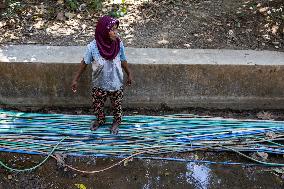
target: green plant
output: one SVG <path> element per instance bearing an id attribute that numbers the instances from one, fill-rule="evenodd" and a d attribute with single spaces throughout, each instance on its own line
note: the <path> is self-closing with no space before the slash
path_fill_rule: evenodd
<path id="1" fill-rule="evenodd" d="M 73 11 L 76 11 L 78 9 L 79 5 L 78 1 L 76 0 L 66 0 L 66 4 L 67 8 Z"/>
<path id="2" fill-rule="evenodd" d="M 119 17 L 123 17 L 126 13 L 127 15 L 127 9 L 125 5 L 125 0 L 122 0 L 122 3 L 118 5 L 114 6 L 114 7 L 110 13 L 109 11 L 109 14 L 110 16 L 118 18 Z"/>
<path id="3" fill-rule="evenodd" d="M 101 10 L 103 6 L 102 1 L 103 0 L 91 0 L 89 5 L 90 5 L 91 8 L 95 10 Z"/>
<path id="4" fill-rule="evenodd" d="M 12 17 L 16 16 L 17 13 L 20 12 L 23 7 L 23 6 L 20 1 L 14 0 L 8 0 L 7 2 L 7 6 L 5 10 L 2 14 L 2 16 L 9 18 Z"/>

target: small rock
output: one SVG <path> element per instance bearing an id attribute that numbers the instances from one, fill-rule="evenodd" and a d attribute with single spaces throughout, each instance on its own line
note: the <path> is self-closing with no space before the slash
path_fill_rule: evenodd
<path id="1" fill-rule="evenodd" d="M 65 19 L 64 14 L 63 12 L 59 12 L 57 15 L 56 19 L 62 21 L 66 20 Z"/>
<path id="2" fill-rule="evenodd" d="M 33 25 L 36 29 L 42 29 L 43 28 L 45 23 L 43 22 L 45 21 L 39 21 Z"/>
<path id="3" fill-rule="evenodd" d="M 259 11 L 260 13 L 264 13 L 270 8 L 268 7 L 262 7 L 264 8 L 260 8 Z"/>
<path id="4" fill-rule="evenodd" d="M 170 42 L 164 39 L 160 41 L 158 41 L 158 44 L 168 44 Z"/>
<path id="5" fill-rule="evenodd" d="M 39 4 L 39 9 L 41 14 L 45 14 L 48 13 L 47 8 L 45 5 L 41 4 L 40 6 Z"/>
<path id="6" fill-rule="evenodd" d="M 27 44 L 36 44 L 38 42 L 34 41 L 29 41 L 31 40 L 27 41 Z"/>
<path id="7" fill-rule="evenodd" d="M 50 33 L 52 30 L 50 28 L 46 28 L 45 32 L 48 33 Z"/>
<path id="8" fill-rule="evenodd" d="M 268 156 L 268 154 L 264 152 L 256 152 L 256 155 L 264 160 L 267 160 Z"/>
<path id="9" fill-rule="evenodd" d="M 184 44 L 185 47 L 190 48 L 192 46 L 189 44 Z"/>
<path id="10" fill-rule="evenodd" d="M 116 4 L 121 4 L 122 2 L 122 0 L 113 0 L 113 3 Z"/>
<path id="11" fill-rule="evenodd" d="M 58 0 L 57 3 L 57 4 L 62 5 L 64 4 L 64 0 Z"/>
<path id="12" fill-rule="evenodd" d="M 26 16 L 27 19 L 31 19 L 33 15 L 31 13 L 27 13 Z"/>
<path id="13" fill-rule="evenodd" d="M 84 11 L 86 10 L 87 5 L 84 3 L 79 6 L 79 11 L 83 12 Z"/>
<path id="14" fill-rule="evenodd" d="M 234 36 L 234 31 L 233 30 L 229 30 L 228 33 L 229 36 L 232 37 Z"/>
<path id="15" fill-rule="evenodd" d="M 273 171 L 279 174 L 284 174 L 284 169 L 282 168 L 276 168 L 274 169 L 273 170 Z"/>
<path id="16" fill-rule="evenodd" d="M 64 14 L 66 18 L 67 17 L 69 19 L 71 19 L 75 17 L 75 14 L 68 12 Z"/>
<path id="17" fill-rule="evenodd" d="M 256 115 L 259 119 L 266 120 L 272 120 L 273 119 L 273 115 L 269 112 L 262 111 L 262 112 L 257 113 L 257 115 Z"/>
<path id="18" fill-rule="evenodd" d="M 78 110 L 74 112 L 78 115 L 84 114 L 83 113 L 83 111 L 82 110 Z"/>
<path id="19" fill-rule="evenodd" d="M 276 134 L 274 132 L 270 131 L 268 132 L 264 135 L 268 138 L 272 139 L 276 137 Z"/>
<path id="20" fill-rule="evenodd" d="M 272 25 L 271 31 L 273 35 L 277 35 L 276 34 L 279 28 L 279 26 L 275 25 L 273 27 Z"/>
<path id="21" fill-rule="evenodd" d="M 127 166 L 128 164 L 128 160 L 124 161 L 124 164 L 122 165 Z"/>
<path id="22" fill-rule="evenodd" d="M 266 34 L 267 35 L 262 35 L 263 38 L 267 40 L 270 40 L 270 36 Z"/>
<path id="23" fill-rule="evenodd" d="M 268 157 L 268 154 L 264 152 L 255 152 L 251 154 L 251 157 L 257 160 L 262 161 L 266 161 Z"/>
<path id="24" fill-rule="evenodd" d="M 0 28 L 4 27 L 6 24 L 6 22 L 4 22 L 0 21 Z"/>
<path id="25" fill-rule="evenodd" d="M 88 25 L 82 24 L 81 28 L 83 29 L 81 30 L 85 30 L 87 26 Z"/>
<path id="26" fill-rule="evenodd" d="M 274 45 L 279 45 L 281 43 L 279 42 L 275 41 L 271 43 Z"/>
<path id="27" fill-rule="evenodd" d="M 29 26 L 28 25 L 27 30 L 28 32 L 32 32 L 33 28 L 33 25 Z"/>
<path id="28" fill-rule="evenodd" d="M 209 25 L 205 22 L 203 22 L 202 25 L 207 26 Z"/>

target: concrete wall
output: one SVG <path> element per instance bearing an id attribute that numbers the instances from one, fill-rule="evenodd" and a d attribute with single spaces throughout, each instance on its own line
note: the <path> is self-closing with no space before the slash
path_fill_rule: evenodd
<path id="1" fill-rule="evenodd" d="M 127 48 L 127 54 L 129 58 L 130 67 L 134 75 L 134 83 L 132 87 L 126 87 L 125 92 L 124 107 L 162 107 L 183 108 L 192 107 L 215 108 L 248 109 L 284 109 L 284 64 L 284 57 L 283 53 L 268 52 L 240 51 L 203 51 L 202 56 L 195 56 L 202 51 L 184 51 L 182 56 L 178 56 L 171 50 L 145 49 L 133 49 Z M 2 49 L 2 57 L 0 65 L 0 105 L 16 106 L 21 107 L 25 106 L 38 107 L 54 106 L 59 107 L 89 107 L 91 102 L 90 94 L 91 68 L 86 71 L 80 81 L 78 92 L 74 94 L 71 90 L 70 87 L 73 76 L 78 67 L 75 63 L 80 61 L 81 55 L 78 55 L 78 60 L 63 61 L 54 63 L 54 55 L 52 61 L 44 61 L 37 59 L 34 61 L 25 62 L 25 60 L 18 58 L 14 59 L 8 53 L 13 51 L 7 47 Z M 269 60 L 274 61 L 273 64 L 262 61 L 269 55 L 271 56 Z M 250 62 L 244 59 L 245 54 L 248 58 L 249 55 L 254 56 Z M 230 59 L 229 52 L 236 56 L 239 60 L 235 58 Z M 197 59 L 198 63 L 189 62 Z M 83 53 L 83 47 L 78 53 Z M 31 60 L 29 56 L 26 60 Z M 215 63 L 210 62 L 214 59 Z"/>

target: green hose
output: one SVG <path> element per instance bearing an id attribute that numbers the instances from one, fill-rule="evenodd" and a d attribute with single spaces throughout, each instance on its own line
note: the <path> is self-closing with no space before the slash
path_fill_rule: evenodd
<path id="1" fill-rule="evenodd" d="M 12 171 L 21 172 L 31 171 L 34 170 L 39 167 L 47 161 L 57 148 L 59 144 L 67 138 L 69 137 L 67 136 L 63 138 L 62 138 L 53 148 L 45 159 L 38 164 L 30 168 L 20 169 L 12 168 L 5 164 L 0 160 L 0 165 L 7 169 L 8 170 L 12 172 Z"/>
<path id="2" fill-rule="evenodd" d="M 246 155 L 245 154 L 238 151 L 232 148 L 220 145 L 217 146 L 219 146 L 226 149 L 230 150 L 237 153 L 238 154 L 247 158 L 258 163 L 268 166 L 275 167 L 281 167 L 279 166 L 283 167 L 284 165 L 284 164 L 276 163 L 265 162 L 263 161 L 258 160 Z"/>

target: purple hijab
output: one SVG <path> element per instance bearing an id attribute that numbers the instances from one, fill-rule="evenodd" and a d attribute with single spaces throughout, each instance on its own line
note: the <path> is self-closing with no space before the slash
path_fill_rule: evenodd
<path id="1" fill-rule="evenodd" d="M 101 56 L 106 59 L 108 60 L 112 60 L 116 57 L 120 50 L 120 39 L 117 37 L 115 41 L 111 40 L 109 36 L 109 32 L 114 25 L 117 24 L 117 26 L 119 25 L 119 21 L 109 16 L 104 16 L 100 18 L 97 24 L 95 32 L 95 38 L 97 46 Z"/>

